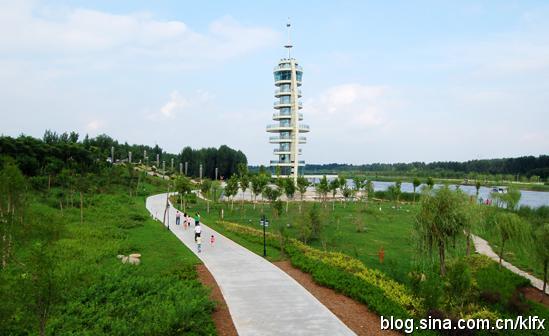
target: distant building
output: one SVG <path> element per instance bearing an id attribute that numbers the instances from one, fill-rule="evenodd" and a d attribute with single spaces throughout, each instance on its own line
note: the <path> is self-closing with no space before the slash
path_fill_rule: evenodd
<path id="1" fill-rule="evenodd" d="M 309 132 L 309 126 L 301 123 L 304 114 L 299 111 L 302 109 L 302 102 L 298 100 L 302 96 L 300 88 L 302 84 L 303 69 L 298 63 L 296 59 L 291 57 L 290 26 L 288 22 L 288 44 L 284 47 L 288 49 L 288 58 L 282 58 L 274 69 L 275 91 L 275 98 L 273 120 L 278 122 L 267 126 L 267 132 L 278 134 L 269 138 L 270 142 L 279 145 L 274 150 L 273 154 L 278 156 L 278 160 L 270 160 L 271 167 L 280 167 L 281 176 L 292 176 L 295 182 L 300 173 L 299 167 L 304 166 L 306 162 L 298 159 L 302 152 L 298 145 L 306 143 L 306 137 L 299 134 Z"/>

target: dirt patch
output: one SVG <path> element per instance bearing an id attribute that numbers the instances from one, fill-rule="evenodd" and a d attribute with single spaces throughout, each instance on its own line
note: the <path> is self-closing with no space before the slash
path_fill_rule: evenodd
<path id="1" fill-rule="evenodd" d="M 549 307 L 549 295 L 542 293 L 542 291 L 536 288 L 532 287 L 524 287 L 520 289 L 520 292 L 524 294 L 524 295 L 527 299 L 545 305 L 548 309 Z"/>
<path id="2" fill-rule="evenodd" d="M 397 332 L 390 330 L 380 330 L 380 318 L 374 313 L 368 310 L 366 306 L 350 298 L 338 293 L 331 289 L 316 284 L 310 275 L 292 266 L 289 261 L 272 262 L 289 275 L 304 287 L 353 331 L 358 335 L 402 335 Z"/>
<path id="3" fill-rule="evenodd" d="M 227 306 L 222 294 L 215 280 L 209 271 L 204 265 L 200 264 L 196 268 L 200 282 L 211 289 L 211 299 L 215 301 L 217 305 L 212 317 L 219 336 L 238 336 L 238 335 Z"/>

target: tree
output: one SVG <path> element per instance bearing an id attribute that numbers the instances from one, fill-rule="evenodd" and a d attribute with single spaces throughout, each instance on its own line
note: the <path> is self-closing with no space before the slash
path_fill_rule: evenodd
<path id="1" fill-rule="evenodd" d="M 276 188 L 272 188 L 268 186 L 264 189 L 263 193 L 264 195 L 269 201 L 270 202 L 272 211 L 278 216 L 279 214 L 278 204 L 274 204 L 277 203 L 279 197 L 281 196 L 282 192 L 281 190 L 275 187 Z"/>
<path id="2" fill-rule="evenodd" d="M 509 186 L 506 193 L 492 192 L 490 195 L 493 200 L 495 200 L 498 206 L 502 206 L 512 211 L 516 210 L 521 197 L 521 192 L 517 187 L 513 186 Z"/>
<path id="3" fill-rule="evenodd" d="M 234 208 L 234 201 L 233 197 L 237 194 L 239 187 L 239 181 L 237 175 L 232 175 L 227 182 L 225 189 L 225 194 L 227 198 L 231 200 L 231 210 L 235 209 Z"/>
<path id="4" fill-rule="evenodd" d="M 248 188 L 250 184 L 250 180 L 249 177 L 247 173 L 240 175 L 239 181 L 240 183 L 240 188 L 242 191 L 242 201 L 241 203 L 243 207 L 243 204 L 245 192 Z"/>
<path id="5" fill-rule="evenodd" d="M 268 183 L 268 179 L 269 179 L 267 175 L 261 173 L 257 175 L 254 175 L 251 179 L 251 186 L 252 192 L 254 196 L 254 210 L 256 206 L 256 204 L 257 196 L 263 193 L 264 190 Z"/>
<path id="6" fill-rule="evenodd" d="M 549 258 L 549 223 L 541 225 L 538 229 L 534 231 L 534 239 L 535 247 L 534 251 L 535 255 L 540 263 L 542 263 L 544 272 L 543 287 L 542 293 L 546 293 L 547 283 L 548 268 Z"/>
<path id="7" fill-rule="evenodd" d="M 204 198 L 205 197 L 206 198 L 207 208 L 207 213 L 211 212 L 210 211 L 210 205 L 209 207 L 211 197 L 210 193 L 212 185 L 212 180 L 206 178 L 204 179 L 203 179 L 200 185 L 200 191 Z"/>
<path id="8" fill-rule="evenodd" d="M 332 209 L 334 212 L 335 208 L 335 198 L 337 191 L 337 190 L 339 187 L 339 179 L 336 178 L 329 182 L 329 189 L 332 193 Z"/>
<path id="9" fill-rule="evenodd" d="M 303 176 L 299 176 L 297 180 L 297 188 L 300 194 L 300 199 L 299 212 L 301 213 L 302 209 L 302 205 L 305 192 L 306 194 L 307 189 L 310 184 L 308 180 L 304 177 Z"/>
<path id="10" fill-rule="evenodd" d="M 190 193 L 192 190 L 192 185 L 191 181 L 188 177 L 184 176 L 180 176 L 176 179 L 175 184 L 175 188 L 178 193 L 180 197 L 180 202 L 182 209 L 183 207 L 183 212 L 186 212 L 186 200 L 187 196 L 186 195 Z"/>
<path id="11" fill-rule="evenodd" d="M 354 190 L 357 195 L 360 191 L 364 186 L 364 184 L 363 186 L 365 180 L 364 177 L 356 175 L 356 176 L 353 177 Z"/>
<path id="12" fill-rule="evenodd" d="M 481 183 L 478 179 L 475 184 L 476 192 L 476 199 L 478 200 L 480 188 L 481 187 Z"/>
<path id="13" fill-rule="evenodd" d="M 513 213 L 502 212 L 497 214 L 494 219 L 495 223 L 495 231 L 497 235 L 499 244 L 499 262 L 501 267 L 503 257 L 505 244 L 509 241 L 512 240 L 517 243 L 524 242 L 529 234 L 530 229 L 528 225 L 517 215 Z"/>
<path id="14" fill-rule="evenodd" d="M 351 196 L 352 198 L 353 193 L 352 189 L 346 186 L 342 191 L 343 196 L 345 200 L 346 203 Z"/>
<path id="15" fill-rule="evenodd" d="M 416 217 L 416 221 L 415 230 L 418 236 L 419 249 L 423 252 L 432 253 L 433 247 L 438 249 L 441 277 L 446 274 L 446 251 L 449 240 L 454 239 L 463 232 L 463 228 L 467 226 L 466 223 L 470 218 L 467 214 L 468 199 L 460 190 L 452 191 L 446 186 L 437 190 L 433 193 L 426 191 L 422 194 L 420 210 Z"/>
<path id="16" fill-rule="evenodd" d="M 289 200 L 293 198 L 296 190 L 296 186 L 292 177 L 287 177 L 284 181 L 284 191 L 286 198 L 286 213 L 288 212 L 288 208 Z"/>
<path id="17" fill-rule="evenodd" d="M 434 183 L 434 181 L 432 177 L 428 177 L 426 181 L 426 185 L 427 185 L 429 189 L 433 189 Z"/>
<path id="18" fill-rule="evenodd" d="M 21 172 L 12 159 L 8 159 L 4 166 L 0 171 L 0 220 L 1 240 L 0 242 L 2 250 L 2 268 L 5 268 L 11 256 L 11 251 L 13 244 L 15 232 L 19 223 L 23 223 L 23 216 L 25 212 L 25 197 L 26 182 Z"/>
<path id="19" fill-rule="evenodd" d="M 374 190 L 374 185 L 372 180 L 367 180 L 365 186 L 365 188 L 367 192 L 367 196 L 368 200 L 371 200 L 374 196 L 375 191 Z"/>
<path id="20" fill-rule="evenodd" d="M 329 185 L 327 180 L 326 175 L 323 175 L 318 184 L 315 186 L 317 194 L 319 194 L 321 198 L 321 201 L 324 203 L 326 199 L 328 191 L 329 191 Z"/>
<path id="21" fill-rule="evenodd" d="M 311 232 L 311 237 L 314 239 L 319 239 L 321 234 L 322 228 L 321 215 L 320 217 L 319 210 L 317 204 L 313 204 L 309 211 L 309 217 Z"/>
<path id="22" fill-rule="evenodd" d="M 416 192 L 416 188 L 420 186 L 421 184 L 420 180 L 416 177 L 413 180 L 413 194 L 414 192 L 413 199 L 413 200 L 415 204 Z"/>

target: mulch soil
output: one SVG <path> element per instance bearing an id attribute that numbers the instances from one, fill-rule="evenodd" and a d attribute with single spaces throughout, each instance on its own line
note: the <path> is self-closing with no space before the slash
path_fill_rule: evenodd
<path id="1" fill-rule="evenodd" d="M 331 289 L 316 284 L 310 275 L 292 266 L 289 261 L 281 261 L 273 263 L 289 275 L 306 289 L 342 321 L 348 327 L 358 335 L 402 335 L 394 330 L 380 330 L 380 317 L 371 311 L 364 305 Z"/>
<path id="2" fill-rule="evenodd" d="M 216 308 L 212 316 L 215 325 L 219 336 L 237 336 L 238 334 L 234 325 L 228 308 L 221 292 L 215 280 L 207 268 L 203 264 L 199 264 L 196 268 L 199 279 L 203 285 L 211 289 L 211 299 L 216 302 Z"/>
<path id="3" fill-rule="evenodd" d="M 536 288 L 532 287 L 524 287 L 519 290 L 524 294 L 526 298 L 532 301 L 543 304 L 544 305 L 548 308 L 549 308 L 549 295 L 545 294 L 540 290 Z"/>

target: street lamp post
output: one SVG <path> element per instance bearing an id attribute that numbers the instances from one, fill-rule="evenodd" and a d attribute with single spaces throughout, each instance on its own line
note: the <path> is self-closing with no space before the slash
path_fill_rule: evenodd
<path id="1" fill-rule="evenodd" d="M 260 224 L 263 228 L 263 245 L 264 249 L 263 252 L 263 256 L 265 257 L 267 256 L 266 249 L 266 227 L 270 226 L 269 225 L 269 222 L 265 215 L 263 214 L 260 220 Z"/>

